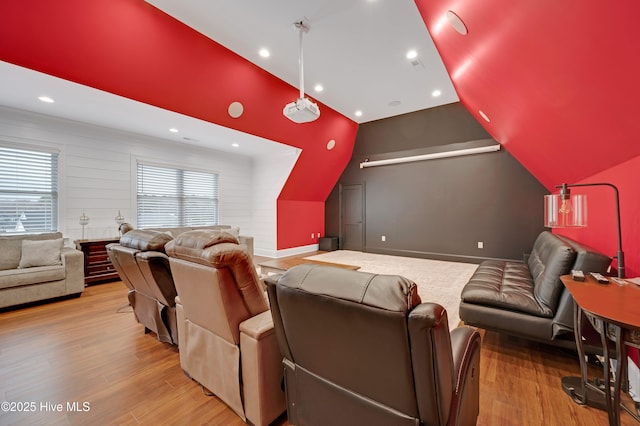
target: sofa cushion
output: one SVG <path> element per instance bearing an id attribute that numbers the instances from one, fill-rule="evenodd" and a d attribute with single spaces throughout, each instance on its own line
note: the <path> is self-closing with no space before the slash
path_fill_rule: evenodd
<path id="1" fill-rule="evenodd" d="M 20 261 L 22 250 L 22 240 L 45 240 L 62 238 L 62 234 L 58 232 L 54 233 L 48 233 L 29 235 L 24 235 L 6 236 L 0 237 L 0 253 L 3 253 L 0 257 L 0 270 L 6 270 L 18 268 Z"/>
<path id="2" fill-rule="evenodd" d="M 22 247 L 21 256 L 18 268 L 27 268 L 41 266 L 49 266 L 61 264 L 61 250 L 64 244 L 64 240 L 61 238 L 58 239 L 48 240 L 35 240 L 37 241 L 25 240 L 22 241 Z"/>
<path id="3" fill-rule="evenodd" d="M 24 235 L 14 235 L 6 237 L 0 237 L 0 253 L 3 253 L 0 257 L 0 270 L 12 269 L 16 269 L 20 263 L 20 258 L 22 255 L 22 240 L 28 240 L 32 241 L 39 240 L 54 240 L 62 237 L 61 232 L 49 232 L 44 234 Z"/>
<path id="4" fill-rule="evenodd" d="M 22 239 L 9 238 L 5 239 L 0 239 L 0 253 L 2 253 L 2 256 L 0 256 L 0 270 L 8 270 L 17 268 L 20 261 L 22 245 Z"/>
<path id="5" fill-rule="evenodd" d="M 604 274 L 606 273 L 610 265 L 612 258 L 601 253 L 590 247 L 575 241 L 567 237 L 555 234 L 559 238 L 561 239 L 571 246 L 576 252 L 576 257 L 572 269 L 581 270 L 586 273 L 589 272 L 598 272 Z"/>
<path id="6" fill-rule="evenodd" d="M 518 262 L 500 261 L 484 261 L 478 268 L 464 288 L 461 294 L 461 298 L 464 303 L 492 306 L 497 308 L 522 312 L 542 317 L 552 317 L 554 313 L 539 304 L 534 295 L 534 284 L 526 264 Z"/>
<path id="7" fill-rule="evenodd" d="M 65 267 L 62 265 L 57 265 L 53 266 L 44 266 L 0 271 L 0 289 L 4 289 L 9 288 L 62 280 L 65 280 Z"/>
<path id="8" fill-rule="evenodd" d="M 545 312 L 555 313 L 559 300 L 561 294 L 564 287 L 559 277 L 568 274 L 572 268 L 576 254 L 575 250 L 568 244 L 547 231 L 543 231 L 537 238 L 534 244 L 532 252 L 528 259 L 528 265 L 531 276 L 534 282 L 534 296 Z"/>

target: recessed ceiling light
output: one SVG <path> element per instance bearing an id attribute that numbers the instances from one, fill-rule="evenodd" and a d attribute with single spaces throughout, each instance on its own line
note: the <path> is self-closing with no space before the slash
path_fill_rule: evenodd
<path id="1" fill-rule="evenodd" d="M 238 143 L 232 143 L 232 147 L 237 148 L 240 146 Z"/>
<path id="2" fill-rule="evenodd" d="M 355 116 L 360 117 L 364 114 L 363 113 L 361 110 L 357 110 L 356 112 L 355 110 Z"/>
<path id="3" fill-rule="evenodd" d="M 264 58 L 268 58 L 270 55 L 269 49 L 263 48 L 259 51 L 259 55 Z"/>
<path id="4" fill-rule="evenodd" d="M 173 133 L 177 133 L 179 130 L 176 128 L 170 128 L 169 131 Z"/>
<path id="5" fill-rule="evenodd" d="M 479 115 L 487 122 L 488 122 L 492 121 L 490 119 L 482 110 L 478 110 Z"/>
<path id="6" fill-rule="evenodd" d="M 415 59 L 418 55 L 417 51 L 415 50 L 411 50 L 407 52 L 406 57 L 408 59 Z"/>
<path id="7" fill-rule="evenodd" d="M 317 84 L 316 86 L 315 84 L 314 90 L 317 92 L 322 92 L 323 90 L 323 86 L 321 84 Z"/>
<path id="8" fill-rule="evenodd" d="M 460 17 L 450 10 L 449 10 L 446 15 L 449 22 L 452 27 L 459 33 L 463 35 L 467 35 L 468 31 L 467 27 L 466 26 Z"/>
<path id="9" fill-rule="evenodd" d="M 441 96 L 442 92 L 441 91 L 436 89 L 437 90 L 435 90 L 431 93 L 432 97 L 437 97 Z"/>
<path id="10" fill-rule="evenodd" d="M 51 98 L 47 96 L 40 96 L 38 99 L 43 102 L 48 103 L 54 103 L 54 100 Z"/>

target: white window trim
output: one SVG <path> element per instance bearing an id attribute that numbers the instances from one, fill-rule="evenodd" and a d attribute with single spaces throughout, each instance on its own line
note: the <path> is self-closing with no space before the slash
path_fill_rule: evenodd
<path id="1" fill-rule="evenodd" d="M 136 229 L 138 226 L 137 220 L 138 216 L 137 189 L 137 166 L 139 162 L 145 165 L 179 169 L 197 172 L 216 174 L 218 175 L 218 221 L 222 216 L 222 187 L 223 177 L 219 170 L 215 169 L 208 169 L 181 162 L 168 162 L 141 156 L 131 155 L 131 162 L 130 172 L 131 192 L 131 203 L 132 219 L 127 221 Z"/>
<path id="2" fill-rule="evenodd" d="M 64 223 L 65 199 L 65 177 L 66 175 L 64 150 L 62 146 L 45 143 L 39 143 L 35 141 L 24 142 L 24 139 L 12 137 L 4 134 L 0 140 L 0 147 L 28 151 L 32 151 L 44 153 L 57 154 L 57 186 L 56 190 L 57 194 L 55 218 L 56 218 L 55 231 L 51 232 L 66 232 L 62 225 Z"/>

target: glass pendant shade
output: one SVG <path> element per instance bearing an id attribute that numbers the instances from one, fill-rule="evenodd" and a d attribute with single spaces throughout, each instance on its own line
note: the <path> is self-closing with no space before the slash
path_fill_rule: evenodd
<path id="1" fill-rule="evenodd" d="M 587 227 L 587 196 L 579 194 L 572 195 L 568 197 L 563 197 L 559 194 L 553 194 L 544 196 L 544 226 L 552 228 L 563 227 Z"/>

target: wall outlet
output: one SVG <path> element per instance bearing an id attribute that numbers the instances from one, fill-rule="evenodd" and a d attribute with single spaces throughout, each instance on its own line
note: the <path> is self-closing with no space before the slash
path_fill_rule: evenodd
<path id="1" fill-rule="evenodd" d="M 315 234 L 313 233 L 311 233 L 311 239 L 313 240 L 315 236 Z"/>
<path id="2" fill-rule="evenodd" d="M 484 247 L 484 243 L 482 241 L 478 241 L 477 244 L 477 248 L 479 249 L 483 249 Z"/>
<path id="3" fill-rule="evenodd" d="M 384 235 L 381 236 L 381 241 L 385 242 L 386 240 L 386 236 Z"/>

